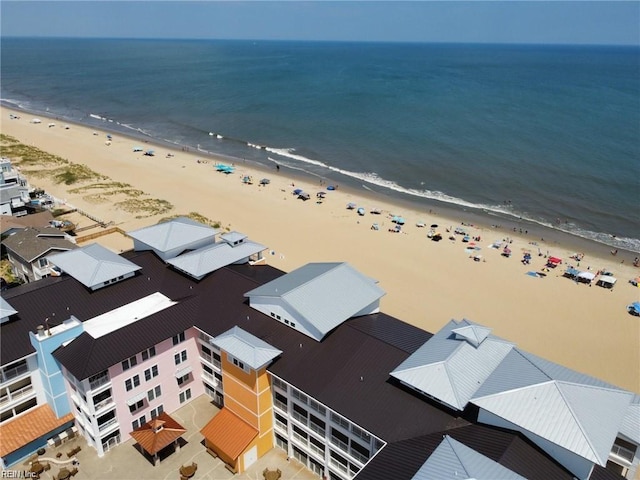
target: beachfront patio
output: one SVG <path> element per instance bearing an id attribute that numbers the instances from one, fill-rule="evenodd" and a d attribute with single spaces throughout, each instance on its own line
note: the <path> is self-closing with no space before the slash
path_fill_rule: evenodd
<path id="1" fill-rule="evenodd" d="M 281 479 L 313 480 L 319 478 L 292 458 L 287 462 L 286 453 L 278 448 L 273 449 L 248 469 L 245 473 L 234 475 L 226 469 L 222 461 L 209 455 L 202 443 L 203 438 L 199 431 L 219 409 L 212 404 L 209 397 L 202 395 L 187 405 L 172 413 L 172 417 L 186 428 L 180 450 L 170 454 L 154 467 L 149 461 L 135 446 L 135 441 L 131 439 L 115 447 L 100 458 L 82 437 L 77 437 L 57 447 L 49 447 L 44 454 L 39 457 L 41 465 L 51 464 L 50 468 L 40 473 L 40 480 L 58 480 L 61 469 L 71 473 L 77 467 L 77 474 L 67 477 L 76 480 L 138 480 L 145 479 L 172 480 L 180 478 L 180 467 L 197 463 L 197 470 L 191 478 L 195 480 L 224 480 L 228 479 L 249 480 L 262 479 L 264 469 L 274 470 L 280 469 L 282 473 Z M 27 463 L 13 466 L 11 470 L 29 470 L 31 466 Z M 67 454 L 78 447 L 81 449 L 70 459 Z M 73 457 L 78 460 L 77 466 L 72 464 Z M 58 453 L 62 454 L 56 459 Z"/>

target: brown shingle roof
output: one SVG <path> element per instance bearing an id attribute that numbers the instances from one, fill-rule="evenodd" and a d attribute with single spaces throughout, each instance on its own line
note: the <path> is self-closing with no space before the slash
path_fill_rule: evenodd
<path id="1" fill-rule="evenodd" d="M 236 460 L 258 434 L 258 431 L 232 412 L 227 408 L 223 408 L 201 431 L 206 440 L 228 457 Z"/>
<path id="2" fill-rule="evenodd" d="M 186 432 L 186 429 L 165 412 L 163 412 L 157 417 L 151 420 L 132 432 L 131 435 L 148 454 L 154 455 L 180 437 Z"/>
<path id="3" fill-rule="evenodd" d="M 46 210 L 44 211 L 19 217 L 8 215 L 0 215 L 0 233 L 4 233 L 12 229 L 31 227 L 45 227 L 50 225 L 50 221 L 54 219 L 54 218 L 50 211 Z"/>
<path id="4" fill-rule="evenodd" d="M 6 455 L 73 420 L 73 414 L 70 413 L 58 419 L 47 403 L 21 416 L 12 421 L 0 426 L 0 456 L 4 457 Z"/>
<path id="5" fill-rule="evenodd" d="M 29 263 L 41 256 L 53 251 L 65 251 L 77 248 L 77 245 L 64 238 L 64 234 L 54 227 L 47 227 L 43 228 L 29 227 L 6 238 L 3 242 L 6 248 Z"/>

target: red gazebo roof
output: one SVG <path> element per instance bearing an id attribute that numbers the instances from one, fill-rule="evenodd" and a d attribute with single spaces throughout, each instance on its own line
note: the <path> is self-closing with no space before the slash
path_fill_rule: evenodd
<path id="1" fill-rule="evenodd" d="M 154 455 L 180 437 L 187 431 L 183 427 L 170 416 L 164 412 L 158 416 L 141 426 L 130 434 L 141 446 L 149 455 Z"/>

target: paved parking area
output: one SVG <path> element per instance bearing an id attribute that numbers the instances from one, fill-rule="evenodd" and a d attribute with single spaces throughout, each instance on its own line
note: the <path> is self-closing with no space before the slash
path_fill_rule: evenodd
<path id="1" fill-rule="evenodd" d="M 194 462 L 198 464 L 198 469 L 192 480 L 258 480 L 263 479 L 262 473 L 265 468 L 282 470 L 282 480 L 317 480 L 318 477 L 294 459 L 287 460 L 285 452 L 277 448 L 271 450 L 243 474 L 235 475 L 226 470 L 222 461 L 207 454 L 202 442 L 203 438 L 199 431 L 218 410 L 204 394 L 170 415 L 188 430 L 182 437 L 185 442 L 179 451 L 171 454 L 156 467 L 134 447 L 135 441 L 131 439 L 115 447 L 100 458 L 92 447 L 88 447 L 84 438 L 78 437 L 56 448 L 48 448 L 41 460 L 49 458 L 56 459 L 56 453 L 63 453 L 57 461 L 70 462 L 65 465 L 57 465 L 52 462 L 51 469 L 41 474 L 40 480 L 53 480 L 62 467 L 72 468 L 67 452 L 80 445 L 81 449 L 76 456 L 79 463 L 78 472 L 72 480 L 166 480 L 180 480 L 179 467 Z M 12 470 L 29 470 L 29 465 L 15 465 Z"/>

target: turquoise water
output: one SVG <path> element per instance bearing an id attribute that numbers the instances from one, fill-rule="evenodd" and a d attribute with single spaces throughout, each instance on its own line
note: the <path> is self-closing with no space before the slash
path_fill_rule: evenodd
<path id="1" fill-rule="evenodd" d="M 3 39 L 0 97 L 4 103 L 73 120 L 263 163 L 297 169 L 342 183 L 419 201 L 435 200 L 504 217 L 522 218 L 622 248 L 640 251 L 640 49 L 631 47 L 540 46 L 143 40 Z"/>

